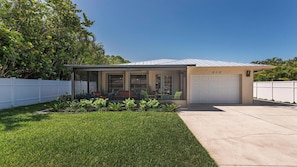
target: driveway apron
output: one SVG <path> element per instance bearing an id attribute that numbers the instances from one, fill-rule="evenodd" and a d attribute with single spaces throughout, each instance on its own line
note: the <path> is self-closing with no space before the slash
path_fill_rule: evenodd
<path id="1" fill-rule="evenodd" d="M 293 166 L 297 167 L 297 109 L 293 106 L 232 106 L 198 105 L 190 110 L 182 110 L 178 113 L 180 117 L 188 127 L 197 139 L 209 153 L 219 166 L 289 166 L 287 167 Z"/>

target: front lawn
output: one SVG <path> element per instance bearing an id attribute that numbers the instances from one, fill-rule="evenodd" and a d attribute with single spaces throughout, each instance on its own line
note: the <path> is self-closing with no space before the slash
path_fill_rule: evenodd
<path id="1" fill-rule="evenodd" d="M 190 132 L 176 113 L 158 112 L 97 112 L 71 113 L 38 114 L 35 112 L 45 107 L 44 104 L 30 106 L 0 111 L 0 162 L 1 166 L 217 166 L 204 149 Z"/>

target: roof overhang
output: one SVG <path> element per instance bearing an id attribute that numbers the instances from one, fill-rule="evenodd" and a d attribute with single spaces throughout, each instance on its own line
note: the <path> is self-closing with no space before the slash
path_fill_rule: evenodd
<path id="1" fill-rule="evenodd" d="M 125 65 L 121 64 L 123 65 L 64 65 L 65 67 L 74 71 L 132 71 L 151 70 L 186 70 L 188 66 L 189 67 L 194 68 L 243 68 L 254 71 L 262 71 L 271 69 L 275 68 L 275 66 L 267 65 L 261 65 L 257 64 L 248 66 L 196 66 L 196 64 L 192 64 L 180 65 L 181 64 L 175 65 L 129 65 Z"/>
<path id="2" fill-rule="evenodd" d="M 163 69 L 170 70 L 186 70 L 186 69 L 189 65 L 68 65 L 64 65 L 65 67 L 74 71 L 120 71 L 118 70 L 127 71 L 131 71 L 148 70 L 165 70 Z M 193 66 L 194 65 L 190 65 L 191 66 Z"/>

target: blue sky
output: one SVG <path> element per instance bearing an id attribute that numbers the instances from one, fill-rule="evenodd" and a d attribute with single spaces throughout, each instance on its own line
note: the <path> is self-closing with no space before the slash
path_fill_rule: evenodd
<path id="1" fill-rule="evenodd" d="M 263 60 L 268 58 L 277 57 L 284 59 L 289 59 L 297 56 L 297 0 L 124 0 L 75 0 L 72 2 L 78 4 L 78 8 L 83 10 L 91 20 L 95 21 L 94 25 L 89 29 L 96 35 L 97 42 L 101 42 L 104 46 L 107 55 L 119 55 L 133 62 L 163 58 L 171 58 L 176 59 L 191 58 L 215 60 L 239 62 L 250 62 L 254 60 Z"/>

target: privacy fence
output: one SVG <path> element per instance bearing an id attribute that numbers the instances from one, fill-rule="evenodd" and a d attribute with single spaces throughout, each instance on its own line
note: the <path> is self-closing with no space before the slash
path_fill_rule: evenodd
<path id="1" fill-rule="evenodd" d="M 254 97 L 262 99 L 272 100 L 277 101 L 294 103 L 297 99 L 297 81 L 272 81 L 270 82 L 254 82 L 254 86 L 253 93 Z"/>
<path id="2" fill-rule="evenodd" d="M 52 80 L 30 79 L 5 78 L 0 78 L 0 109 L 9 108 L 19 106 L 34 104 L 38 103 L 51 101 L 55 99 L 59 96 L 65 94 L 71 94 L 71 82 L 69 81 Z"/>

